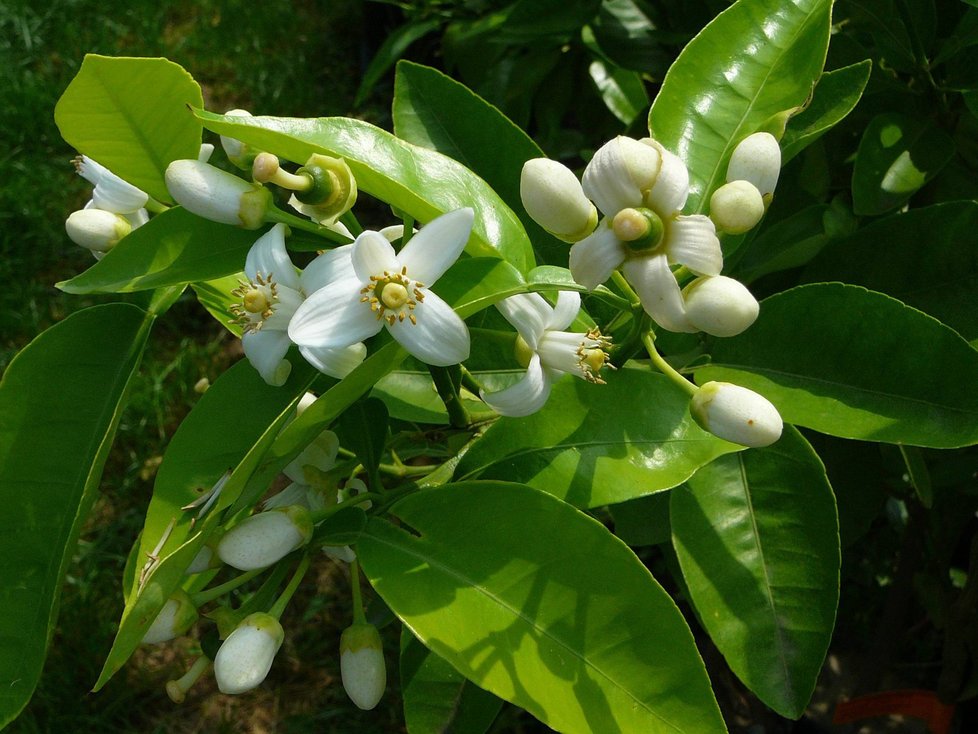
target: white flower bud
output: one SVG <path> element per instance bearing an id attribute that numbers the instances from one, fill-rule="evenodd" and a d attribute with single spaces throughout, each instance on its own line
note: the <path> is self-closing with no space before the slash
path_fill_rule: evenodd
<path id="1" fill-rule="evenodd" d="M 782 419 L 776 408 L 762 396 L 746 388 L 725 382 L 707 382 L 693 396 L 690 403 L 690 411 L 694 419 L 701 427 L 720 438 L 749 447 L 763 447 L 772 444 L 780 438 L 783 426 Z"/>
<path id="2" fill-rule="evenodd" d="M 126 218 L 112 212 L 91 208 L 73 212 L 67 219 L 65 225 L 66 231 L 70 239 L 77 244 L 94 252 L 104 253 L 112 249 L 120 240 L 131 232 L 132 226 Z"/>
<path id="3" fill-rule="evenodd" d="M 342 683 L 347 694 L 357 707 L 363 710 L 371 710 L 376 706 L 382 697 L 386 687 L 386 671 L 382 645 L 378 631 L 372 624 L 358 623 L 347 628 L 341 635 L 340 647 L 341 655 L 340 661 Z"/>
<path id="4" fill-rule="evenodd" d="M 263 225 L 265 214 L 271 204 L 271 193 L 260 185 L 251 183 L 206 163 L 196 160 L 184 159 L 171 162 L 166 171 L 165 180 L 169 191 L 177 203 L 198 216 L 217 222 L 240 226 L 249 229 L 256 229 Z"/>
<path id="5" fill-rule="evenodd" d="M 284 630 L 276 618 L 264 612 L 258 612 L 248 616 L 231 633 L 220 647 L 214 661 L 214 673 L 220 691 L 226 694 L 239 694 L 255 688 L 263 682 L 284 639 Z"/>
<path id="6" fill-rule="evenodd" d="M 770 201 L 778 180 L 781 164 L 781 153 L 778 140 L 768 132 L 758 132 L 747 137 L 737 145 L 729 161 L 726 180 L 729 182 L 739 180 L 748 181 L 757 188 L 766 202 Z"/>
<path id="7" fill-rule="evenodd" d="M 221 135 L 220 140 L 221 144 L 229 160 L 237 167 L 243 170 L 251 170 L 254 159 L 258 151 L 236 139 Z M 241 109 L 232 109 L 225 113 L 226 116 L 245 117 L 252 117 L 251 112 Z"/>
<path id="8" fill-rule="evenodd" d="M 221 561 L 216 554 L 214 548 L 209 544 L 202 547 L 184 573 L 189 575 L 220 567 Z"/>
<path id="9" fill-rule="evenodd" d="M 716 337 L 729 337 L 744 332 L 756 319 L 759 312 L 759 304 L 746 287 L 737 280 L 725 276 L 700 277 L 689 284 L 683 292 L 687 318 L 696 329 Z"/>
<path id="10" fill-rule="evenodd" d="M 753 228 L 763 217 L 765 210 L 765 203 L 758 189 L 750 181 L 736 180 L 719 187 L 713 194 L 710 201 L 710 217 L 719 230 L 732 234 L 741 234 Z"/>
<path id="11" fill-rule="evenodd" d="M 585 169 L 582 181 L 583 191 L 597 206 L 605 216 L 613 216 L 623 208 L 643 206 L 645 196 L 650 193 L 657 180 L 662 164 L 662 157 L 656 147 L 624 136 L 618 136 L 599 148 Z"/>
<path id="12" fill-rule="evenodd" d="M 528 160 L 523 166 L 520 183 L 520 193 L 522 202 L 529 215 L 548 232 L 567 242 L 576 242 L 591 234 L 597 223 L 597 210 L 584 193 L 580 182 L 570 169 L 556 161 L 544 158 Z"/>
<path id="13" fill-rule="evenodd" d="M 197 611 L 192 601 L 187 593 L 178 589 L 170 597 L 144 635 L 141 641 L 144 644 L 155 644 L 167 641 L 184 634 L 196 621 L 198 617 Z"/>
<path id="14" fill-rule="evenodd" d="M 306 508 L 296 505 L 273 509 L 250 516 L 229 530 L 220 540 L 217 550 L 222 561 L 240 570 L 248 571 L 264 568 L 273 564 L 294 550 L 306 544 L 312 536 L 313 527 L 309 512 Z"/>

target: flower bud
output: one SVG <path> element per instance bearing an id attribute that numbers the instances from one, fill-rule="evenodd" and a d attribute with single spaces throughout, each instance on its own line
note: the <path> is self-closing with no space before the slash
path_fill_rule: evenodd
<path id="1" fill-rule="evenodd" d="M 201 573 L 205 571 L 220 567 L 222 563 L 220 559 L 217 555 L 211 541 L 202 547 L 185 571 L 186 575 Z"/>
<path id="2" fill-rule="evenodd" d="M 716 337 L 730 337 L 745 331 L 757 318 L 759 311 L 759 304 L 746 287 L 737 280 L 725 276 L 699 277 L 689 284 L 683 292 L 687 318 L 696 329 Z"/>
<path id="3" fill-rule="evenodd" d="M 381 640 L 377 629 L 372 625 L 365 623 L 356 623 L 347 628 L 341 635 L 340 648 L 341 677 L 346 693 L 358 708 L 365 710 L 371 710 L 378 704 L 386 688 L 386 670 Z"/>
<path id="4" fill-rule="evenodd" d="M 304 507 L 294 505 L 274 509 L 250 516 L 229 530 L 220 540 L 217 550 L 222 561 L 240 570 L 246 571 L 264 568 L 273 564 L 294 550 L 306 544 L 312 536 L 313 526 L 309 511 Z"/>
<path id="5" fill-rule="evenodd" d="M 746 388 L 728 383 L 711 381 L 699 388 L 690 401 L 690 411 L 697 424 L 719 438 L 750 447 L 762 447 L 770 445 L 779 439 L 783 428 L 782 420 L 776 408 L 762 396 Z"/>
<path id="6" fill-rule="evenodd" d="M 132 226 L 126 218 L 112 212 L 91 208 L 73 212 L 67 219 L 65 225 L 66 231 L 70 239 L 77 244 L 94 252 L 105 253 L 112 249 L 120 240 L 131 232 Z"/>
<path id="7" fill-rule="evenodd" d="M 220 691 L 226 694 L 239 694 L 255 688 L 263 682 L 284 639 L 284 629 L 275 617 L 262 611 L 248 616 L 235 628 L 219 648 L 214 661 L 214 673 Z"/>
<path id="8" fill-rule="evenodd" d="M 576 242 L 590 234 L 596 226 L 598 217 L 596 208 L 584 194 L 581 184 L 571 170 L 558 162 L 543 157 L 527 161 L 523 166 L 520 183 L 520 194 L 523 205 L 530 217 L 551 234 L 567 242 Z"/>
<path id="9" fill-rule="evenodd" d="M 778 140 L 768 132 L 758 132 L 747 137 L 736 146 L 729 161 L 726 180 L 730 182 L 739 180 L 748 181 L 757 188 L 766 203 L 770 201 L 778 180 L 781 164 L 781 153 Z"/>
<path id="10" fill-rule="evenodd" d="M 182 590 L 178 589 L 170 597 L 144 635 L 141 641 L 144 644 L 155 644 L 167 641 L 184 634 L 196 621 L 198 617 L 197 610 L 188 594 Z"/>
<path id="11" fill-rule="evenodd" d="M 221 144 L 230 162 L 238 168 L 244 170 L 250 170 L 258 151 L 251 146 L 244 143 L 236 139 L 221 135 L 220 140 Z M 251 113 L 246 110 L 240 109 L 233 109 L 225 113 L 226 116 L 252 117 Z"/>
<path id="12" fill-rule="evenodd" d="M 263 187 L 249 182 L 206 163 L 196 160 L 185 159 L 171 162 L 166 171 L 165 180 L 169 191 L 177 203 L 198 216 L 217 222 L 239 226 L 249 229 L 258 229 L 264 222 L 265 214 L 271 204 L 271 193 Z"/>
<path id="13" fill-rule="evenodd" d="M 765 203 L 758 189 L 750 182 L 743 180 L 736 180 L 722 186 L 713 193 L 710 202 L 710 217 L 718 229 L 729 234 L 741 234 L 753 228 L 763 217 L 765 210 Z"/>

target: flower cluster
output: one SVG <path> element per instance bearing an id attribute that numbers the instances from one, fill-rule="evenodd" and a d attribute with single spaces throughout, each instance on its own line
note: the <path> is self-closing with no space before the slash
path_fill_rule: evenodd
<path id="1" fill-rule="evenodd" d="M 93 185 L 92 197 L 83 208 L 70 214 L 65 224 L 67 234 L 72 241 L 89 250 L 99 259 L 134 229 L 147 222 L 149 218 L 146 207 L 149 198 L 146 193 L 125 181 L 89 157 L 82 155 L 74 159 L 77 173 Z"/>

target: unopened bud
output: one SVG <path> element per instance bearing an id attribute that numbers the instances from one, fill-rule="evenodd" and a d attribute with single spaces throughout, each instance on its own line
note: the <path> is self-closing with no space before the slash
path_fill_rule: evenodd
<path id="1" fill-rule="evenodd" d="M 253 184 L 215 167 L 197 160 L 184 159 L 171 162 L 166 171 L 165 180 L 169 191 L 177 203 L 198 216 L 217 222 L 240 226 L 246 229 L 258 229 L 264 222 L 265 214 L 271 205 L 271 192 L 259 185 Z"/>
<path id="2" fill-rule="evenodd" d="M 347 694 L 357 707 L 363 710 L 371 710 L 378 704 L 386 688 L 386 669 L 381 640 L 377 630 L 372 624 L 358 623 L 347 628 L 341 635 L 340 647 L 341 657 L 340 661 L 342 681 Z"/>
<path id="3" fill-rule="evenodd" d="M 725 276 L 699 277 L 689 284 L 683 291 L 687 318 L 696 329 L 716 337 L 728 337 L 743 333 L 756 319 L 759 312 L 759 304 L 747 288 L 737 280 Z"/>
<path id="4" fill-rule="evenodd" d="M 758 189 L 750 182 L 743 180 L 736 180 L 722 186 L 713 193 L 710 202 L 710 216 L 718 230 L 732 234 L 741 234 L 750 230 L 761 220 L 765 211 L 765 203 Z"/>
<path id="5" fill-rule="evenodd" d="M 229 530 L 220 540 L 217 550 L 222 561 L 240 570 L 246 571 L 264 568 L 273 564 L 294 550 L 306 544 L 312 536 L 313 526 L 309 511 L 303 507 L 295 505 L 273 509 L 250 516 Z"/>
<path id="6" fill-rule="evenodd" d="M 66 231 L 70 239 L 77 244 L 94 252 L 105 253 L 112 249 L 120 240 L 131 232 L 132 226 L 126 218 L 112 212 L 91 208 L 73 212 L 67 219 L 65 225 Z"/>
<path id="7" fill-rule="evenodd" d="M 708 382 L 695 393 L 690 402 L 690 412 L 697 424 L 719 438 L 750 447 L 763 447 L 772 444 L 780 438 L 783 426 L 782 419 L 776 408 L 762 396 L 746 388 L 725 382 Z"/>
<path id="8" fill-rule="evenodd" d="M 214 673 L 220 691 L 226 694 L 240 694 L 255 688 L 263 682 L 284 639 L 284 629 L 275 617 L 262 611 L 248 616 L 231 633 L 223 643 L 215 656 L 214 665 Z"/>
<path id="9" fill-rule="evenodd" d="M 570 169 L 556 161 L 544 158 L 528 160 L 522 168 L 520 183 L 520 194 L 523 205 L 530 217 L 551 234 L 567 242 L 576 242 L 590 234 L 597 224 L 598 216 L 596 208 L 585 195 L 580 182 Z"/>
<path id="10" fill-rule="evenodd" d="M 221 144 L 228 158 L 234 166 L 242 170 L 247 170 L 251 169 L 253 162 L 258 151 L 251 146 L 244 143 L 236 139 L 222 135 L 220 138 Z M 225 113 L 226 116 L 251 117 L 251 113 L 246 110 L 240 109 L 234 109 Z"/>
<path id="11" fill-rule="evenodd" d="M 769 203 L 776 187 L 781 167 L 781 151 L 777 139 L 768 132 L 758 132 L 747 137 L 736 146 L 728 164 L 726 181 L 730 182 L 740 180 L 747 181 L 754 185 L 761 194 L 765 204 Z"/>
<path id="12" fill-rule="evenodd" d="M 144 644 L 157 644 L 167 641 L 184 634 L 196 621 L 198 617 L 197 609 L 187 593 L 178 589 L 170 597 L 144 635 L 141 641 Z"/>

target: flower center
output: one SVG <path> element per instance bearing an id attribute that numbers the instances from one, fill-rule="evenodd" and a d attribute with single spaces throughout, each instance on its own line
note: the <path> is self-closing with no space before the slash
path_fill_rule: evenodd
<path id="1" fill-rule="evenodd" d="M 618 212 L 612 222 L 612 230 L 616 237 L 632 252 L 646 252 L 655 248 L 661 243 L 664 235 L 664 224 L 658 214 L 649 208 L 627 208 Z"/>
<path id="2" fill-rule="evenodd" d="M 407 277 L 405 266 L 400 272 L 384 272 L 383 276 L 370 276 L 370 283 L 361 289 L 361 302 L 368 303 L 378 320 L 385 319 L 390 326 L 407 319 L 412 325 L 417 323 L 416 316 L 413 312 L 417 305 L 424 301 L 424 284 Z"/>
<path id="3" fill-rule="evenodd" d="M 245 333 L 259 331 L 265 320 L 271 317 L 274 312 L 274 307 L 278 300 L 278 290 L 271 274 L 265 276 L 261 273 L 257 273 L 254 281 L 239 281 L 239 287 L 231 291 L 231 294 L 241 299 L 239 303 L 230 304 L 229 309 L 234 317 L 233 321 L 241 326 Z"/>
<path id="4" fill-rule="evenodd" d="M 577 350 L 578 363 L 582 376 L 586 381 L 597 384 L 606 384 L 600 376 L 600 370 L 606 366 L 611 369 L 616 369 L 610 362 L 610 357 L 606 350 L 611 347 L 611 339 L 601 334 L 599 330 L 595 328 L 587 332 Z"/>

